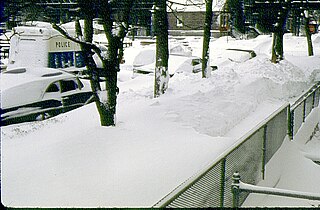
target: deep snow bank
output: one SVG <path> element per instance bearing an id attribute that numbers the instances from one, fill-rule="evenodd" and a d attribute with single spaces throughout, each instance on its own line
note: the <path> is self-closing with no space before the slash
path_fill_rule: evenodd
<path id="1" fill-rule="evenodd" d="M 171 78 L 168 92 L 159 98 L 153 100 L 153 76 L 132 74 L 130 66 L 119 73 L 120 92 L 118 96 L 117 119 L 117 126 L 110 128 L 100 127 L 97 112 L 93 104 L 81 108 L 45 121 L 8 126 L 1 129 L 2 141 L 1 193 L 3 203 L 12 206 L 33 206 L 50 207 L 63 206 L 74 207 L 151 206 L 184 181 L 203 168 L 237 140 L 236 135 L 243 132 L 243 128 L 254 126 L 246 121 L 249 118 L 259 122 L 285 102 L 292 100 L 303 92 L 312 82 L 311 72 L 320 65 L 319 56 L 310 58 L 292 53 L 292 57 L 276 65 L 270 63 L 267 47 L 271 37 L 266 36 L 251 40 L 242 41 L 223 38 L 211 43 L 222 49 L 240 47 L 244 49 L 253 48 L 257 53 L 257 57 L 243 62 L 236 62 L 225 59 L 209 79 L 202 79 L 200 74 L 180 73 Z M 191 46 L 201 46 L 197 39 Z M 304 62 L 310 59 L 313 65 L 309 66 Z M 302 65 L 307 65 L 310 69 L 306 72 Z M 221 53 L 221 58 L 230 56 Z M 291 60 L 300 60 L 296 64 Z M 197 47 L 193 52 L 200 51 Z M 285 42 L 290 42 L 289 37 Z"/>
<path id="2" fill-rule="evenodd" d="M 204 80 L 199 75 L 179 74 L 174 76 L 171 80 L 169 93 L 164 96 L 161 100 L 169 100 L 173 97 L 179 97 L 179 100 L 172 100 L 168 105 L 167 109 L 175 116 L 171 120 L 182 123 L 183 125 L 190 126 L 199 132 L 212 136 L 223 136 L 235 126 L 251 114 L 260 106 L 265 103 L 276 104 L 283 105 L 280 103 L 287 102 L 300 95 L 308 86 L 309 82 L 302 70 L 293 65 L 289 61 L 284 61 L 277 65 L 270 63 L 269 59 L 263 54 L 244 63 L 233 63 L 218 70 L 213 72 L 211 78 Z"/>

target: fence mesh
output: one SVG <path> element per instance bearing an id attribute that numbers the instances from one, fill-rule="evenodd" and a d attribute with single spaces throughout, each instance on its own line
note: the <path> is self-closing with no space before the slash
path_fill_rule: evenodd
<path id="1" fill-rule="evenodd" d="M 178 208 L 183 207 L 190 208 L 211 207 L 215 207 L 220 206 L 220 201 L 221 183 L 222 185 L 221 178 L 221 172 L 222 162 L 220 162 L 217 164 L 189 188 L 180 195 L 166 207 L 173 208 Z"/>
<path id="2" fill-rule="evenodd" d="M 266 150 L 265 163 L 269 163 L 268 162 L 280 147 L 287 134 L 288 125 L 288 121 L 283 119 L 287 119 L 288 113 L 288 109 L 283 109 L 280 113 L 269 121 L 266 126 L 266 140 L 267 138 L 266 145 Z"/>
<path id="3" fill-rule="evenodd" d="M 232 207 L 233 197 L 231 190 L 231 186 L 233 182 L 232 177 L 234 172 L 238 171 L 241 175 L 241 181 L 251 184 L 256 184 L 263 179 L 265 164 L 268 162 L 281 145 L 287 133 L 288 123 L 287 117 L 288 107 L 284 107 L 277 115 L 261 126 L 253 133 L 218 162 L 211 168 L 194 181 L 188 184 L 176 194 L 165 202 L 161 207 L 184 208 L 224 207 Z M 241 193 L 240 204 L 242 204 L 248 195 L 248 193 Z"/>
<path id="4" fill-rule="evenodd" d="M 232 207 L 232 198 L 231 185 L 233 181 L 232 178 L 233 173 L 237 171 L 241 174 L 241 180 L 247 183 L 253 184 L 257 184 L 262 179 L 262 175 L 261 170 L 262 172 L 263 148 L 263 142 L 264 130 L 262 127 L 238 147 L 226 156 L 225 181 L 224 206 L 227 207 Z M 242 193 L 240 199 L 240 203 L 243 203 L 245 199 L 248 195 L 247 193 Z"/>
<path id="5" fill-rule="evenodd" d="M 303 106 L 304 106 L 302 102 L 301 104 L 294 109 L 294 113 L 293 117 L 294 115 L 293 126 L 293 134 L 295 135 L 299 129 L 303 122 L 304 109 Z"/>
<path id="6" fill-rule="evenodd" d="M 297 107 L 296 105 L 292 111 L 291 111 L 293 116 L 293 120 L 292 124 L 293 128 L 293 135 L 295 135 L 298 131 L 305 119 L 311 112 L 314 107 L 318 107 L 320 102 L 319 100 L 320 98 L 320 88 L 319 84 L 312 87 L 313 91 L 308 92 L 307 96 Z"/>
<path id="7" fill-rule="evenodd" d="M 308 116 L 312 110 L 313 109 L 314 101 L 313 94 L 311 94 L 307 97 L 306 101 L 305 110 L 305 116 Z"/>
<path id="8" fill-rule="evenodd" d="M 298 104 L 293 106 L 291 113 L 292 119 L 289 130 L 288 119 L 288 106 L 283 108 L 273 117 L 259 128 L 251 135 L 247 138 L 224 157 L 211 168 L 191 183 L 187 185 L 166 201 L 163 200 L 158 203 L 160 207 L 176 207 L 181 208 L 190 207 L 194 208 L 215 207 L 232 207 L 233 197 L 231 190 L 231 186 L 233 182 L 232 177 L 235 171 L 241 173 L 241 180 L 246 183 L 255 185 L 264 178 L 265 166 L 268 162 L 281 146 L 286 136 L 288 131 L 293 130 L 294 136 L 301 126 L 304 120 L 312 110 L 315 107 L 319 106 L 320 100 L 320 86 L 318 85 L 315 90 L 314 94 L 309 92 L 309 96 Z M 249 193 L 240 193 L 239 206 L 243 203 Z M 160 204 L 162 201 L 164 204 Z"/>

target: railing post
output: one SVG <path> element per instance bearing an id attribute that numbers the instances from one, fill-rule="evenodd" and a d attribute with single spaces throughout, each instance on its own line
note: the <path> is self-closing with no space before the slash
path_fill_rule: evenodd
<path id="1" fill-rule="evenodd" d="M 319 105 L 319 98 L 320 86 L 316 89 L 315 94 L 314 107 L 320 106 Z"/>
<path id="2" fill-rule="evenodd" d="M 223 158 L 222 162 L 221 163 L 221 180 L 220 187 L 221 185 L 220 192 L 220 207 L 223 208 L 224 206 L 224 200 L 225 184 L 225 172 L 226 158 Z"/>
<path id="3" fill-rule="evenodd" d="M 232 189 L 231 190 L 233 194 L 233 208 L 238 208 L 239 206 L 240 189 L 239 185 L 240 183 L 240 176 L 239 172 L 235 172 L 233 175 L 232 180 L 233 180 L 233 184 L 231 186 Z"/>
<path id="4" fill-rule="evenodd" d="M 288 109 L 288 135 L 290 140 L 293 140 L 294 126 L 294 110 L 290 111 L 291 110 L 291 106 L 289 104 Z"/>
<path id="5" fill-rule="evenodd" d="M 303 122 L 305 122 L 306 116 L 306 97 L 303 102 Z"/>
<path id="6" fill-rule="evenodd" d="M 263 154 L 262 159 L 262 178 L 264 181 L 265 177 L 265 173 L 266 157 L 266 153 L 267 137 L 267 123 L 263 128 L 263 146 L 262 150 Z"/>
<path id="7" fill-rule="evenodd" d="M 313 93 L 313 94 L 312 98 L 313 96 L 312 105 L 312 109 L 316 108 L 315 107 L 316 93 L 317 89 L 315 89 Z"/>

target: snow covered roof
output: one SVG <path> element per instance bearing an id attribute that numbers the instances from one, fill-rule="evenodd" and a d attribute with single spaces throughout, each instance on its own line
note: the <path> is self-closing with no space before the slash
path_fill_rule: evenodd
<path id="1" fill-rule="evenodd" d="M 31 21 L 33 22 L 28 22 L 23 26 L 19 26 L 14 28 L 14 30 L 18 33 L 22 33 L 25 35 L 46 35 L 50 36 L 60 34 L 59 32 L 54 29 L 53 28 L 51 23 L 47 22 L 35 21 Z M 59 26 L 65 30 L 71 35 L 74 36 L 75 34 L 75 22 L 73 21 L 71 22 L 66 23 L 59 25 Z M 84 24 L 84 20 L 79 20 L 80 24 L 83 28 Z M 94 28 L 101 28 L 101 26 L 95 23 L 94 26 Z"/>

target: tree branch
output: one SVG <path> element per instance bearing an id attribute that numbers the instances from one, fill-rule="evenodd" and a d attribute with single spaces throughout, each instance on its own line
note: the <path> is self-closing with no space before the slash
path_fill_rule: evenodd
<path id="1" fill-rule="evenodd" d="M 182 3 L 169 0 L 166 1 L 172 4 L 175 4 L 183 6 L 190 6 L 191 5 L 196 6 L 200 8 L 200 5 L 204 5 L 202 4 L 197 4 L 195 3 L 191 0 L 186 0 L 190 2 L 190 4 L 186 3 Z"/>
<path id="2" fill-rule="evenodd" d="M 76 38 L 71 36 L 68 32 L 63 29 L 55 23 L 52 23 L 52 27 L 65 37 L 70 40 L 76 43 L 85 45 L 86 46 L 89 48 L 90 48 L 99 54 L 101 53 L 101 51 L 95 44 L 82 41 L 80 41 L 80 40 Z"/>
<path id="3" fill-rule="evenodd" d="M 188 25 L 184 23 L 184 21 L 179 18 L 176 13 L 177 13 L 177 10 L 175 10 L 172 8 L 172 4 L 174 2 L 169 1 L 167 1 L 171 3 L 170 6 L 168 3 L 167 5 L 172 12 L 172 13 L 176 19 L 182 22 L 184 24 L 182 25 L 188 28 L 193 30 L 197 30 L 202 28 L 202 26 L 194 27 Z M 188 6 L 185 4 L 180 4 L 179 2 L 179 5 L 183 5 Z"/>

